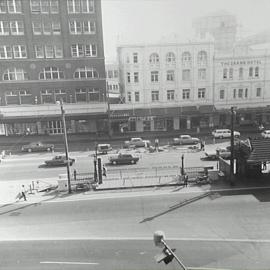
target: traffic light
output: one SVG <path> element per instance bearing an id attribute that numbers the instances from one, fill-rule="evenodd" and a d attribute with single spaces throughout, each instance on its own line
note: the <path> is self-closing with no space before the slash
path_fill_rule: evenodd
<path id="1" fill-rule="evenodd" d="M 165 264 L 169 264 L 172 261 L 174 257 L 174 254 L 172 253 L 173 252 L 177 249 L 172 249 L 171 248 L 172 252 L 171 253 L 169 249 L 165 247 L 162 251 L 162 252 L 158 254 L 155 256 L 155 260 L 159 263 L 163 261 Z"/>
<path id="2" fill-rule="evenodd" d="M 102 169 L 101 158 L 98 158 L 98 183 L 101 184 L 102 184 Z"/>

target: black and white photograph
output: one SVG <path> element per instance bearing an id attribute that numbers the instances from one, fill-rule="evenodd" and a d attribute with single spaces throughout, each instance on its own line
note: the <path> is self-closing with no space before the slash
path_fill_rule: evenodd
<path id="1" fill-rule="evenodd" d="M 0 0 L 0 270 L 187 270 L 270 270 L 270 0 L 17 0 Z"/>

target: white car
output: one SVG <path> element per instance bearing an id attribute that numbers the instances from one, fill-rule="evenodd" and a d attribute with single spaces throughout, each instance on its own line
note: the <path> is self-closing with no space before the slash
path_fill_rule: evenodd
<path id="1" fill-rule="evenodd" d="M 186 144 L 185 145 L 197 144 L 201 141 L 199 140 L 201 139 L 192 137 L 189 135 L 180 135 L 179 138 L 174 138 L 173 140 L 173 144 L 176 145 L 182 145 Z"/>
<path id="2" fill-rule="evenodd" d="M 130 148 L 146 147 L 150 144 L 150 141 L 148 140 L 144 140 L 141 138 L 131 138 L 131 140 L 129 141 L 125 141 L 124 144 L 124 148 L 128 148 L 132 147 Z"/>
<path id="3" fill-rule="evenodd" d="M 229 129 L 217 129 L 213 131 L 212 134 L 214 137 L 215 138 L 221 138 L 219 139 L 226 138 L 230 138 L 231 136 L 231 130 Z M 235 137 L 239 138 L 240 136 L 240 132 L 236 131 L 234 131 L 234 137 Z"/>
<path id="4" fill-rule="evenodd" d="M 263 138 L 270 138 L 270 130 L 264 130 L 261 134 Z"/>

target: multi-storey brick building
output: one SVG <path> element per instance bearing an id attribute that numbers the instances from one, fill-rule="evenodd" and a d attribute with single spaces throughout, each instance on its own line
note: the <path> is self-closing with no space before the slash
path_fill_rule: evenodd
<path id="1" fill-rule="evenodd" d="M 101 0 L 0 0 L 0 101 L 1 125 L 2 134 L 22 134 L 26 132 L 39 134 L 50 133 L 62 133 L 62 126 L 59 116 L 60 110 L 55 101 L 63 99 L 67 117 L 68 132 L 95 131 L 103 128 L 104 122 L 93 116 L 91 108 L 95 108 L 102 118 L 106 118 L 106 108 L 104 100 L 106 86 L 103 41 L 101 10 Z"/>

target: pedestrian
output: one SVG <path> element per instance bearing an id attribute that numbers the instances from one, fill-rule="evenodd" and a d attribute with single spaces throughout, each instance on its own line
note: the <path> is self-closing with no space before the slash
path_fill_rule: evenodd
<path id="1" fill-rule="evenodd" d="M 24 185 L 22 185 L 21 192 L 21 198 L 24 198 L 24 201 L 28 200 L 26 198 L 26 191 Z"/>
<path id="2" fill-rule="evenodd" d="M 184 174 L 184 187 L 187 187 L 188 183 L 188 175 L 186 174 Z"/>
<path id="3" fill-rule="evenodd" d="M 157 137 L 155 140 L 155 150 L 158 151 L 159 145 L 159 139 Z"/>
<path id="4" fill-rule="evenodd" d="M 201 151 L 204 151 L 204 141 L 202 140 L 200 140 L 200 147 Z"/>
<path id="5" fill-rule="evenodd" d="M 103 169 L 102 167 L 103 175 L 104 176 L 106 177 L 107 175 L 107 169 L 103 163 Z"/>
<path id="6" fill-rule="evenodd" d="M 267 168 L 266 162 L 264 160 L 263 165 L 263 170 L 266 170 Z"/>

